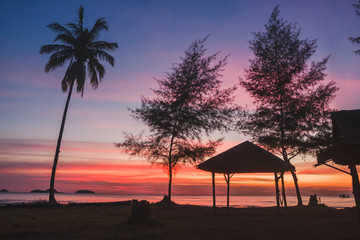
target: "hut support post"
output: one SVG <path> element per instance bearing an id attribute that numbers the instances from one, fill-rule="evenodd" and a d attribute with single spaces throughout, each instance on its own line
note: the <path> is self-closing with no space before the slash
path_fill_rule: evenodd
<path id="1" fill-rule="evenodd" d="M 358 214 L 358 219 L 360 222 L 360 186 L 359 179 L 357 171 L 356 166 L 353 162 L 352 164 L 349 164 L 349 166 L 352 177 L 353 193 L 355 200 L 356 205 Z"/>
<path id="2" fill-rule="evenodd" d="M 276 195 L 276 199 L 278 212 L 280 215 L 280 200 L 279 196 L 280 198 L 279 194 L 280 196 L 279 191 L 279 184 L 278 184 L 280 176 L 279 178 L 276 171 L 275 173 L 274 171 L 275 181 Z"/>
<path id="3" fill-rule="evenodd" d="M 212 180 L 213 196 L 213 213 L 216 214 L 216 205 L 215 190 L 215 174 L 216 173 L 212 172 Z"/>
<path id="4" fill-rule="evenodd" d="M 230 185 L 230 181 L 231 177 L 235 174 L 231 174 L 231 175 L 228 173 L 225 174 L 224 172 L 224 177 L 227 184 L 227 208 L 229 208 L 229 197 Z"/>
<path id="5" fill-rule="evenodd" d="M 287 207 L 287 203 L 285 190 L 284 181 L 284 173 L 286 172 L 282 172 L 281 175 L 282 190 L 282 194 L 283 202 L 286 209 Z"/>

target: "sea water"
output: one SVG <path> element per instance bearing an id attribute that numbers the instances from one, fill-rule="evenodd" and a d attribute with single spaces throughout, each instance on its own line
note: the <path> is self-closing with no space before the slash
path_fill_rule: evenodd
<path id="1" fill-rule="evenodd" d="M 133 199 L 142 200 L 146 200 L 150 202 L 156 202 L 161 200 L 163 196 L 157 195 L 129 195 L 107 194 L 80 194 L 58 193 L 54 195 L 57 201 L 63 204 L 74 203 L 111 202 L 133 200 Z M 276 206 L 276 201 L 275 196 L 230 196 L 230 205 L 233 207 L 267 207 Z M 0 193 L 0 207 L 9 204 L 20 204 L 43 200 L 48 200 L 48 193 Z M 173 201 L 179 204 L 187 204 L 205 206 L 212 206 L 213 202 L 212 196 L 179 196 L 175 195 L 171 197 Z M 322 204 L 323 203 L 330 207 L 338 208 L 355 207 L 355 202 L 353 197 L 347 198 L 341 198 L 337 196 L 319 196 Z M 216 196 L 216 205 L 220 207 L 226 206 L 226 196 Z M 287 196 L 287 200 L 288 206 L 294 206 L 297 204 L 297 200 L 296 196 Z M 307 204 L 309 200 L 309 197 L 303 197 L 303 203 Z"/>

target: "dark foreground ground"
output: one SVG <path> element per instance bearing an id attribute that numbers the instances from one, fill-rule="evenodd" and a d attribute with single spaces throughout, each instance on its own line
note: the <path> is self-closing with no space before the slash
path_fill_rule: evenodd
<path id="1" fill-rule="evenodd" d="M 123 203 L 107 203 L 105 204 L 89 204 L 63 205 L 58 207 L 34 206 L 22 206 L 0 207 L 0 239 L 150 239 L 178 239 L 185 240 L 194 239 L 199 240 L 204 239 L 208 240 L 215 239 L 274 239 L 278 240 L 285 239 L 312 239 L 317 240 L 324 239 L 360 239 L 360 223 L 356 219 L 355 208 L 339 210 L 326 207 L 293 207 L 282 210 L 279 216 L 275 208 L 248 208 L 238 209 L 232 208 L 228 209 L 224 208 L 218 209 L 217 215 L 213 215 L 212 208 L 193 206 L 177 206 L 169 209 L 152 206 L 153 217 L 159 222 L 151 226 L 141 225 L 131 225 L 126 223 L 132 207 Z"/>

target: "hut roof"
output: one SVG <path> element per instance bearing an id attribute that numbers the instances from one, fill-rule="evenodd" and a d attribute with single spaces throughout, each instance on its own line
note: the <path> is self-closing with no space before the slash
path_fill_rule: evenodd
<path id="1" fill-rule="evenodd" d="M 285 162 L 281 159 L 267 151 L 252 143 L 248 141 L 246 141 L 238 145 L 205 161 L 197 166 L 199 169 L 211 172 L 220 173 L 246 173 L 269 172 L 275 172 L 295 170 L 295 169 L 292 165 Z"/>
<path id="2" fill-rule="evenodd" d="M 324 150 L 319 153 L 317 157 L 318 164 L 315 166 L 325 163 L 330 160 L 334 161 L 337 164 L 343 165 L 347 165 L 352 162 L 356 164 L 360 164 L 360 124 L 360 108 L 355 110 L 346 110 L 334 112 L 331 113 L 332 118 L 333 130 L 333 142 L 331 146 Z"/>
<path id="3" fill-rule="evenodd" d="M 333 133 L 334 141 L 335 143 L 340 142 L 348 144 L 359 144 L 360 142 L 360 109 L 356 109 L 358 110 L 346 110 L 334 112 L 331 113 L 333 126 Z"/>

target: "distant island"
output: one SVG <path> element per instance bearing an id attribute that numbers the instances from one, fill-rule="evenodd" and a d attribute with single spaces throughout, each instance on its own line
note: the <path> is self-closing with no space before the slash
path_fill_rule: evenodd
<path id="1" fill-rule="evenodd" d="M 0 192 L 10 192 L 6 189 L 1 189 Z"/>
<path id="2" fill-rule="evenodd" d="M 41 190 L 35 189 L 36 190 L 32 190 L 31 193 L 49 193 L 50 191 L 50 189 L 45 190 Z M 54 193 L 61 193 L 59 192 L 55 189 L 54 188 Z"/>
<path id="3" fill-rule="evenodd" d="M 95 194 L 95 192 L 90 190 L 79 190 L 74 193 L 78 194 Z"/>

